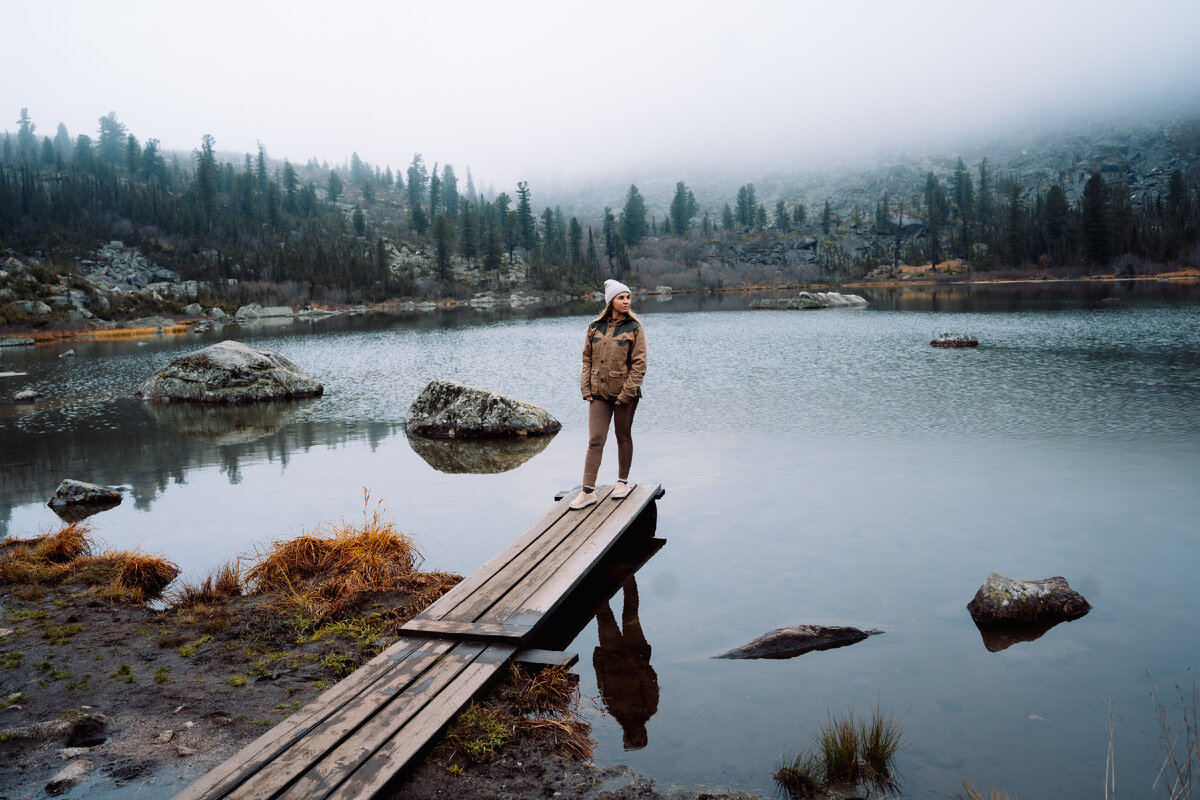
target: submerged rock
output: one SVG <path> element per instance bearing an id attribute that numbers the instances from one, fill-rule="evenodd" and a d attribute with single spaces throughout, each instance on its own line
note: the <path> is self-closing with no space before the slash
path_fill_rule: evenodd
<path id="1" fill-rule="evenodd" d="M 134 396 L 150 402 L 242 403 L 266 400 L 317 397 L 323 395 L 323 386 L 303 372 L 287 358 L 271 351 L 257 348 L 235 341 L 224 341 L 174 359 L 165 369 L 142 384 Z"/>
<path id="2" fill-rule="evenodd" d="M 64 479 L 57 488 L 48 504 L 53 507 L 82 504 L 106 504 L 115 505 L 121 502 L 122 497 L 119 491 L 99 485 L 71 479 Z"/>
<path id="3" fill-rule="evenodd" d="M 960 348 L 971 347 L 977 347 L 979 343 L 977 339 L 967 334 L 954 334 L 943 332 L 930 342 L 931 346 L 938 347 Z"/>
<path id="4" fill-rule="evenodd" d="M 409 418 L 405 426 L 408 434 L 436 438 L 501 438 L 519 436 L 540 436 L 556 433 L 562 425 L 542 408 L 508 396 L 472 387 L 451 381 L 438 379 L 430 382 L 412 404 Z"/>
<path id="5" fill-rule="evenodd" d="M 882 632 L 877 630 L 863 631 L 855 627 L 843 626 L 798 625 L 772 631 L 746 644 L 715 657 L 731 659 L 782 659 L 791 658 L 811 651 L 831 649 L 850 645 Z"/>
<path id="6" fill-rule="evenodd" d="M 858 295 L 833 292 L 814 292 L 802 291 L 792 298 L 778 299 L 762 299 L 751 301 L 749 309 L 802 310 L 834 308 L 851 308 L 864 307 L 868 305 L 868 301 Z"/>
<path id="7" fill-rule="evenodd" d="M 1034 581 L 1018 581 L 992 572 L 967 607 L 977 626 L 1025 625 L 1080 618 L 1091 610 L 1091 605 L 1060 576 Z"/>

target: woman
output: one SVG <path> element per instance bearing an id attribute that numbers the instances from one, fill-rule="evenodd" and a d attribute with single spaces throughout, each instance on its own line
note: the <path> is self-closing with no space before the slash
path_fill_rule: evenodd
<path id="1" fill-rule="evenodd" d="M 628 479 L 633 450 L 631 428 L 641 392 L 641 384 L 645 374 L 647 346 L 641 321 L 631 313 L 631 295 L 628 287 L 617 280 L 605 280 L 605 307 L 603 313 L 589 325 L 582 356 L 581 391 L 584 400 L 589 403 L 589 441 L 585 459 L 582 490 L 570 503 L 571 509 L 580 509 L 596 502 L 596 481 L 610 422 L 614 422 L 618 451 L 618 482 L 612 494 L 613 499 L 625 498 L 631 489 Z"/>

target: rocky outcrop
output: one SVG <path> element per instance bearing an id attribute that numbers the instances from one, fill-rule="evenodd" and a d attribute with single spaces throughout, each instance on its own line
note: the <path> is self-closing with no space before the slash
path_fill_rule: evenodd
<path id="1" fill-rule="evenodd" d="M 1069 586 L 1065 578 L 1058 576 L 1043 580 L 1021 581 L 991 573 L 967 607 L 976 625 L 992 627 L 1035 624 L 1076 619 L 1091 611 L 1091 605 L 1077 592 Z"/>
<path id="2" fill-rule="evenodd" d="M 93 254 L 93 258 L 76 260 L 80 274 L 100 290 L 105 291 L 119 290 L 125 292 L 143 289 L 160 282 L 176 283 L 181 278 L 175 271 L 157 265 L 145 258 L 136 248 L 126 247 L 122 241 L 113 240 L 102 246 Z"/>
<path id="3" fill-rule="evenodd" d="M 439 438 L 500 438 L 520 436 L 539 436 L 556 433 L 562 425 L 544 409 L 514 398 L 447 380 L 434 380 L 427 385 L 412 404 L 405 430 L 411 435 Z"/>
<path id="4" fill-rule="evenodd" d="M 748 307 L 751 309 L 786 310 L 805 310 L 835 308 L 858 308 L 868 306 L 868 301 L 858 295 L 833 292 L 814 292 L 802 291 L 793 298 L 777 299 L 760 299 L 752 301 Z"/>
<path id="5" fill-rule="evenodd" d="M 296 315 L 291 307 L 286 306 L 264 307 L 257 303 L 253 303 L 240 307 L 236 312 L 235 317 L 243 320 L 252 321 L 259 318 L 292 317 Z"/>
<path id="6" fill-rule="evenodd" d="M 279 354 L 231 340 L 218 343 L 175 359 L 162 371 L 148 379 L 137 391 L 135 397 L 150 402 L 242 403 L 267 400 L 318 397 L 323 393 L 323 386 L 303 372 L 291 361 Z"/>
<path id="7" fill-rule="evenodd" d="M 774 630 L 746 644 L 715 657 L 730 659 L 782 659 L 791 658 L 811 651 L 826 650 L 850 645 L 882 632 L 877 630 L 863 631 L 855 627 L 839 626 L 801 625 Z"/>
<path id="8" fill-rule="evenodd" d="M 30 346 L 35 344 L 35 340 L 27 337 L 0 337 L 0 347 L 9 347 Z"/>
<path id="9" fill-rule="evenodd" d="M 977 339 L 967 334 L 955 334 L 943 332 L 930 342 L 931 346 L 947 348 L 960 348 L 977 347 L 979 343 Z"/>

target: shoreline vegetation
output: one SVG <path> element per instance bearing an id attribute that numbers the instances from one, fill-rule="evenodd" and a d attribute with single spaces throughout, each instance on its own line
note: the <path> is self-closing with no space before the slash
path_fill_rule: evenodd
<path id="1" fill-rule="evenodd" d="M 638 185 L 548 189 L 537 197 L 526 180 L 512 191 L 480 191 L 468 168 L 462 181 L 452 164 L 427 164 L 419 151 L 406 168 L 368 164 L 354 154 L 343 164 L 270 158 L 263 144 L 253 153 L 219 153 L 214 138 L 205 134 L 193 152 L 167 152 L 156 138 L 138 139 L 112 111 L 98 120 L 98 136 L 72 135 L 60 123 L 53 137 L 40 134 L 27 109 L 20 109 L 16 131 L 0 134 L 0 328 L 87 327 L 182 310 L 184 303 L 229 311 L 251 304 L 297 308 L 366 308 L 400 298 L 437 307 L 487 292 L 533 300 L 589 296 L 607 276 L 656 292 L 841 287 L 872 281 L 965 275 L 972 281 L 1021 277 L 1076 278 L 1099 274 L 1133 278 L 1200 269 L 1200 116 L 1179 114 L 1095 124 L 1020 147 L 890 156 L 888 161 L 848 163 L 821 173 L 765 174 L 738 186 L 735 177 L 692 176 L 693 185 L 651 175 Z"/>
<path id="2" fill-rule="evenodd" d="M 657 289 L 640 291 L 639 295 L 747 294 L 839 290 L 869 287 L 947 287 L 1019 284 L 1107 283 L 1126 282 L 1200 282 L 1200 268 L 1181 268 L 1148 275 L 1125 276 L 1111 273 L 1080 276 L 1060 276 L 1032 273 L 1001 278 L 972 275 L 965 269 L 953 264 L 939 264 L 940 273 L 930 273 L 928 266 L 901 268 L 897 276 L 887 279 L 850 281 L 842 283 L 810 283 L 731 286 L 701 290 L 695 289 L 661 291 Z M 189 317 L 176 313 L 167 318 L 177 318 L 174 325 L 99 328 L 81 327 L 78 322 L 55 321 L 36 329 L 23 325 L 0 326 L 0 336 L 27 337 L 37 344 L 76 339 L 112 340 L 140 338 L 153 335 L 185 335 L 195 326 L 206 322 L 206 317 Z M 406 300 L 393 298 L 364 307 L 370 313 L 421 313 L 421 309 L 401 308 Z M 430 301 L 433 308 L 444 310 L 473 308 L 470 300 L 448 297 Z M 559 295 L 551 298 L 543 307 L 587 300 L 588 296 Z M 362 308 L 349 306 L 325 306 L 313 308 L 334 315 Z M 127 321 L 114 321 L 119 327 Z"/>
<path id="3" fill-rule="evenodd" d="M 9 797 L 41 796 L 87 782 L 120 788 L 132 784 L 166 784 L 172 795 L 393 643 L 398 628 L 460 580 L 456 574 L 420 571 L 421 553 L 375 506 L 357 525 L 341 521 L 224 564 L 199 581 L 175 583 L 180 569 L 167 559 L 135 551 L 98 550 L 86 522 L 76 522 L 28 539 L 10 537 L 0 542 L 0 677 L 5 688 L 0 702 L 0 783 Z M 491 772 L 503 773 L 512 753 L 544 762 L 539 777 L 598 785 L 606 771 L 590 763 L 589 726 L 579 714 L 578 677 L 562 667 L 537 670 L 515 666 L 492 692 L 467 706 L 409 780 L 416 796 L 434 796 L 492 780 Z"/>

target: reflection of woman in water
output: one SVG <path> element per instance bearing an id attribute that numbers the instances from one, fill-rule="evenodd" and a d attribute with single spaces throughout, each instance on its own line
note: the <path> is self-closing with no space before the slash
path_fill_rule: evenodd
<path id="1" fill-rule="evenodd" d="M 638 592 L 635 580 L 632 575 L 623 587 L 622 633 L 607 601 L 596 612 L 600 645 L 594 650 L 593 663 L 599 689 L 606 708 L 622 726 L 625 750 L 642 749 L 648 742 L 646 723 L 657 712 L 659 689 L 656 674 L 650 664 L 651 648 L 644 636 L 638 615 Z"/>

